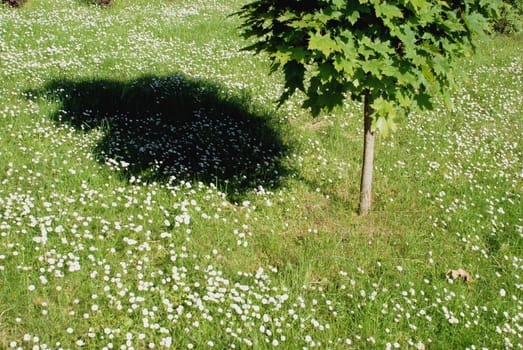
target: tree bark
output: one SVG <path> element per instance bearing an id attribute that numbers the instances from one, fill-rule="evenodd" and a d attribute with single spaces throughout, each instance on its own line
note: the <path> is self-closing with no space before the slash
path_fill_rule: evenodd
<path id="1" fill-rule="evenodd" d="M 360 194 L 359 215 L 364 216 L 368 214 L 371 206 L 371 193 L 374 153 L 374 148 L 375 134 L 372 130 L 372 120 L 374 111 L 370 105 L 372 101 L 369 101 L 369 94 L 367 93 L 364 97 L 364 138 L 363 161 L 360 188 Z"/>

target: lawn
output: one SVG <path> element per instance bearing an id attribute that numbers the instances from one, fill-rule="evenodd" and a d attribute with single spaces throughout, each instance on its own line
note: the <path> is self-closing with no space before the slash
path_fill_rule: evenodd
<path id="1" fill-rule="evenodd" d="M 248 44 L 239 35 L 240 20 L 232 15 L 245 0 L 117 0 L 111 8 L 99 8 L 78 0 L 30 0 L 20 9 L 0 8 L 0 348 L 43 349 L 245 348 L 326 349 L 490 349 L 523 348 L 523 36 L 496 37 L 480 45 L 474 55 L 458 62 L 451 108 L 439 102 L 433 112 L 413 113 L 401 121 L 396 134 L 379 140 L 376 151 L 373 210 L 367 218 L 356 215 L 363 140 L 362 103 L 350 100 L 337 111 L 314 118 L 300 106 L 302 96 L 297 95 L 278 109 L 275 102 L 284 88 L 281 73 L 271 74 L 266 57 L 240 50 Z M 462 268 L 473 280 L 454 279 L 446 272 Z"/>

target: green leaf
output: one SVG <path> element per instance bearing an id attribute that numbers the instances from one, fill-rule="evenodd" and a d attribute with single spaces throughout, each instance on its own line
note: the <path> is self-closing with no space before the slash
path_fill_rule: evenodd
<path id="1" fill-rule="evenodd" d="M 441 21 L 441 23 L 445 26 L 447 31 L 452 32 L 461 32 L 465 31 L 465 28 L 454 12 L 449 11 L 447 15 L 447 19 Z"/>
<path id="2" fill-rule="evenodd" d="M 406 108 L 410 108 L 408 107 L 412 106 L 412 100 L 407 96 L 400 91 L 396 91 L 396 98 L 401 107 Z"/>
<path id="3" fill-rule="evenodd" d="M 370 43 L 369 47 L 371 48 L 377 53 L 381 56 L 386 59 L 387 58 L 389 54 L 393 54 L 394 50 L 390 47 L 390 41 L 383 41 L 378 38 L 375 39 L 375 40 Z"/>
<path id="4" fill-rule="evenodd" d="M 322 35 L 319 33 L 314 33 L 316 34 L 310 35 L 308 47 L 309 50 L 317 50 L 323 53 L 326 58 L 332 53 L 339 50 L 339 49 L 335 40 L 331 39 L 329 35 Z"/>
<path id="5" fill-rule="evenodd" d="M 299 29 L 304 28 L 308 28 L 311 22 L 309 21 L 311 20 L 304 17 L 299 20 L 295 20 L 289 23 L 287 23 L 285 24 L 291 28 Z M 308 17 L 307 15 L 306 17 Z"/>
<path id="6" fill-rule="evenodd" d="M 448 9 L 452 9 L 451 8 L 447 2 L 442 0 L 438 0 L 438 2 Z"/>
<path id="7" fill-rule="evenodd" d="M 464 14 L 463 17 L 465 24 L 470 31 L 478 35 L 483 39 L 486 38 L 486 33 L 485 33 L 488 27 L 488 23 L 487 21 L 481 14 L 477 13 L 471 13 L 469 14 Z"/>
<path id="8" fill-rule="evenodd" d="M 429 66 L 425 65 L 423 65 L 422 68 L 422 73 L 425 78 L 431 85 L 434 84 L 435 80 L 435 77 L 432 71 Z"/>
<path id="9" fill-rule="evenodd" d="M 371 39 L 366 36 L 364 36 L 364 37 L 360 39 L 360 44 L 357 49 L 357 52 L 365 59 L 363 60 L 368 60 L 372 55 L 373 54 L 373 50 L 368 47 L 372 45 Z"/>
<path id="10" fill-rule="evenodd" d="M 351 76 L 353 75 L 356 65 L 354 61 L 346 59 L 342 56 L 340 55 L 336 55 L 334 61 L 333 65 L 337 72 L 347 74 L 345 75 Z"/>
<path id="11" fill-rule="evenodd" d="M 424 27 L 433 23 L 435 20 L 440 14 L 439 7 L 435 6 L 420 12 L 418 16 L 418 21 L 421 26 Z"/>
<path id="12" fill-rule="evenodd" d="M 401 10 L 396 6 L 384 2 L 376 5 L 375 6 L 376 15 L 379 17 L 385 17 L 389 19 L 396 18 L 402 18 L 403 14 Z"/>
<path id="13" fill-rule="evenodd" d="M 447 59 L 446 59 L 442 57 L 435 57 L 433 61 L 434 61 L 434 72 L 439 75 L 445 75 L 449 72 L 451 67 Z"/>
<path id="14" fill-rule="evenodd" d="M 449 93 L 449 89 L 445 89 L 442 94 L 443 96 L 443 100 L 445 104 L 445 105 L 449 110 L 453 108 L 453 105 L 450 92 Z"/>
<path id="15" fill-rule="evenodd" d="M 418 38 L 417 40 L 416 34 L 409 26 L 405 24 L 400 27 L 399 31 L 397 31 L 397 37 L 401 40 L 401 44 L 406 58 L 411 61 L 414 65 L 419 66 L 424 62 L 422 57 L 419 56 L 417 52 L 418 47 L 417 44 Z"/>
<path id="16" fill-rule="evenodd" d="M 276 18 L 280 22 L 286 22 L 294 19 L 297 17 L 291 12 L 286 12 Z"/>
<path id="17" fill-rule="evenodd" d="M 374 128 L 377 132 L 378 130 L 380 134 L 384 139 L 388 137 L 390 133 L 395 132 L 397 129 L 397 125 L 394 120 L 394 116 L 391 116 L 388 118 L 380 116 L 376 120 Z"/>
<path id="18" fill-rule="evenodd" d="M 422 12 L 430 8 L 432 5 L 431 3 L 425 0 L 408 0 L 408 2 L 412 4 L 414 8 L 417 13 Z"/>
<path id="19" fill-rule="evenodd" d="M 280 97 L 278 101 L 279 106 L 284 103 L 297 89 L 304 91 L 305 90 L 304 83 L 305 71 L 305 67 L 301 64 L 295 61 L 290 61 L 285 64 L 283 69 L 285 77 L 285 91 Z"/>
<path id="20" fill-rule="evenodd" d="M 350 24 L 354 25 L 360 17 L 360 13 L 356 10 L 354 10 L 350 15 L 346 17 Z"/>
<path id="21" fill-rule="evenodd" d="M 277 51 L 271 55 L 272 59 L 277 63 L 277 66 L 282 65 L 284 65 L 292 59 L 292 52 L 290 51 L 279 50 Z"/>
<path id="22" fill-rule="evenodd" d="M 382 74 L 387 76 L 394 77 L 399 80 L 398 78 L 401 76 L 401 73 L 397 67 L 393 65 L 393 63 L 389 60 L 383 62 L 383 66 L 381 68 L 381 72 Z"/>
<path id="23" fill-rule="evenodd" d="M 426 93 L 421 92 L 423 93 L 417 93 L 414 97 L 417 107 L 421 108 L 422 109 L 426 109 L 430 110 L 433 109 L 432 96 Z"/>
<path id="24" fill-rule="evenodd" d="M 343 9 L 346 5 L 346 1 L 344 0 L 333 0 L 332 2 L 335 8 L 338 9 Z"/>
<path id="25" fill-rule="evenodd" d="M 365 73 L 369 73 L 371 74 L 379 80 L 382 78 L 381 70 L 382 62 L 379 60 L 370 60 L 368 61 L 362 62 L 361 66 Z"/>
<path id="26" fill-rule="evenodd" d="M 330 81 L 333 77 L 337 75 L 337 71 L 336 70 L 333 66 L 332 64 L 325 62 L 318 67 L 318 75 L 323 83 Z"/>
<path id="27" fill-rule="evenodd" d="M 387 137 L 390 132 L 396 132 L 397 126 L 394 120 L 397 115 L 396 109 L 393 103 L 384 99 L 381 96 L 374 100 L 374 101 L 371 105 L 374 111 L 373 129 L 379 131 L 383 137 Z"/>

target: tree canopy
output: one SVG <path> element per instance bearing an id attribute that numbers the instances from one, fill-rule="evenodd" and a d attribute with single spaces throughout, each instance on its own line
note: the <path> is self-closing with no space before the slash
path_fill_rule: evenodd
<path id="1" fill-rule="evenodd" d="M 285 75 L 285 90 L 279 102 L 284 101 L 297 90 L 302 90 L 306 97 L 304 104 L 316 115 L 323 109 L 329 110 L 343 102 L 346 97 L 357 99 L 367 95 L 374 111 L 373 129 L 378 129 L 384 134 L 395 127 L 394 120 L 396 116 L 412 107 L 432 108 L 432 95 L 439 92 L 446 96 L 451 77 L 449 71 L 455 58 L 465 55 L 474 46 L 475 38 L 484 36 L 488 29 L 488 19 L 496 12 L 498 0 L 261 0 L 246 4 L 239 13 L 243 20 L 243 36 L 255 41 L 248 49 L 269 53 L 273 71 L 282 67 Z"/>

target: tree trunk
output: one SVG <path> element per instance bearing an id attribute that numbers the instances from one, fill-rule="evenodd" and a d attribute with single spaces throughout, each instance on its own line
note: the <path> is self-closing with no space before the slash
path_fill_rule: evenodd
<path id="1" fill-rule="evenodd" d="M 371 194 L 374 153 L 374 149 L 375 133 L 371 130 L 372 122 L 372 116 L 374 112 L 370 105 L 371 101 L 369 101 L 369 94 L 367 93 L 364 98 L 364 140 L 363 161 L 360 188 L 360 195 L 359 214 L 363 216 L 367 215 L 370 209 L 371 203 Z"/>

